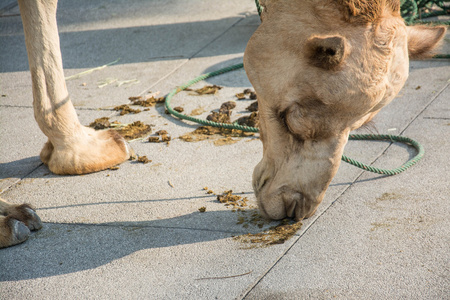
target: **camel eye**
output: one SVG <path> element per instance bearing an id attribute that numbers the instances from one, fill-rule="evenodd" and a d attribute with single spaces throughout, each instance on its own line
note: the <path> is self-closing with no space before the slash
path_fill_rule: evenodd
<path id="1" fill-rule="evenodd" d="M 295 104 L 278 113 L 278 120 L 285 130 L 296 139 L 300 141 L 304 141 L 303 134 L 303 126 L 302 122 L 301 115 L 298 104 Z"/>
<path id="2" fill-rule="evenodd" d="M 290 131 L 287 122 L 287 118 L 288 109 L 286 109 L 278 113 L 278 117 L 277 119 L 284 128 L 288 131 Z"/>

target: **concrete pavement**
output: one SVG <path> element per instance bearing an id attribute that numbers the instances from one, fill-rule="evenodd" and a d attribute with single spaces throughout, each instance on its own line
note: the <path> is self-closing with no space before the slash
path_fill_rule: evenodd
<path id="1" fill-rule="evenodd" d="M 123 123 L 138 121 L 153 125 L 153 132 L 166 129 L 173 139 L 169 145 L 135 141 L 130 144 L 138 154 L 148 156 L 152 163 L 124 162 L 119 168 L 81 176 L 59 176 L 52 174 L 40 161 L 38 155 L 46 140 L 33 118 L 31 83 L 18 7 L 12 5 L 0 18 L 0 196 L 14 203 L 28 202 L 34 206 L 45 225 L 24 244 L 0 250 L 0 299 L 344 299 L 447 299 L 450 291 L 449 267 L 449 194 L 450 167 L 447 159 L 450 146 L 450 60 L 431 60 L 411 63 L 409 79 L 397 98 L 375 118 L 375 129 L 359 129 L 360 133 L 374 132 L 405 135 L 422 143 L 426 151 L 424 159 L 404 173 L 391 177 L 372 174 L 343 163 L 316 214 L 287 242 L 265 248 L 249 247 L 233 237 L 249 232 L 257 233 L 279 223 L 266 223 L 262 229 L 248 222 L 255 210 L 251 182 L 252 170 L 262 157 L 262 144 L 257 138 L 240 138 L 234 144 L 217 146 L 211 141 L 188 143 L 176 138 L 194 130 L 197 125 L 175 119 L 165 114 L 162 105 L 138 114 L 120 116 L 112 107 L 129 102 L 128 97 L 159 91 L 161 95 L 203 73 L 241 62 L 246 43 L 260 22 L 253 1 L 142 1 L 63 1 L 59 3 L 58 18 L 66 77 L 120 59 L 118 63 L 77 79 L 66 81 L 81 122 L 86 125 L 100 117 L 108 116 Z M 173 103 L 189 112 L 200 107 L 204 112 L 202 118 L 238 93 L 251 86 L 243 69 L 209 79 L 196 85 L 215 84 L 225 87 L 215 96 L 193 96 L 185 92 L 176 96 Z M 404 145 L 381 142 L 349 141 L 345 155 L 379 167 L 396 168 L 415 154 L 413 149 Z M 204 186 L 219 194 L 228 189 L 248 198 L 251 207 L 242 212 L 234 212 L 205 191 Z M 245 108 L 252 102 L 243 99 L 233 113 L 234 117 L 245 114 Z M 450 53 L 448 34 L 443 53 Z"/>

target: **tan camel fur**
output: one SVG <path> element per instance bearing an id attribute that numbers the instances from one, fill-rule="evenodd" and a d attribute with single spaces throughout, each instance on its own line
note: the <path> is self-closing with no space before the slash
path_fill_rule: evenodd
<path id="1" fill-rule="evenodd" d="M 248 76 L 257 93 L 260 116 L 260 130 L 264 156 L 253 172 L 253 185 L 261 213 L 269 219 L 281 219 L 287 216 L 300 220 L 314 214 L 339 166 L 341 157 L 350 132 L 368 122 L 397 95 L 408 77 L 409 59 L 427 57 L 444 35 L 446 30 L 445 26 L 428 27 L 422 26 L 406 27 L 400 15 L 400 1 L 339 0 L 335 1 L 312 0 L 296 1 L 271 0 L 261 2 L 265 7 L 262 16 L 262 23 L 248 43 L 244 57 L 244 65 Z"/>
<path id="2" fill-rule="evenodd" d="M 263 159 L 255 168 L 253 182 L 261 213 L 270 219 L 280 219 L 288 216 L 300 220 L 314 213 L 339 166 L 342 153 L 350 131 L 371 120 L 378 111 L 392 100 L 402 87 L 408 75 L 408 56 L 426 57 L 444 35 L 445 27 L 428 28 L 420 26 L 406 28 L 399 12 L 399 1 L 337 0 L 333 1 L 315 0 L 267 0 L 262 3 L 265 7 L 261 25 L 253 35 L 246 50 L 244 60 L 246 71 L 257 92 L 260 112 L 260 128 L 263 145 Z M 56 20 L 57 0 L 19 0 L 32 79 L 35 119 L 48 139 L 41 153 L 41 159 L 55 174 L 83 174 L 105 169 L 127 160 L 132 151 L 121 137 L 113 131 L 95 131 L 80 125 L 65 84 Z M 21 242 L 27 238 L 30 230 L 36 230 L 42 226 L 38 216 L 29 206 L 10 204 L 0 199 L 0 248 Z"/>

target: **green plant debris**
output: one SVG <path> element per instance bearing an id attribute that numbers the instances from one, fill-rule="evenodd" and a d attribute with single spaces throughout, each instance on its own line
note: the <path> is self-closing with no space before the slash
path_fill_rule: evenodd
<path id="1" fill-rule="evenodd" d="M 132 79 L 128 80 L 125 80 L 117 81 L 117 87 L 119 87 L 123 85 L 132 85 L 140 83 L 141 82 L 137 79 Z"/>
<path id="2" fill-rule="evenodd" d="M 118 81 L 118 79 L 116 78 L 106 78 L 97 82 L 97 86 L 98 88 L 102 88 L 108 85 Z"/>
<path id="3" fill-rule="evenodd" d="M 224 191 L 221 195 L 217 195 L 217 200 L 222 203 L 226 205 L 224 206 L 230 207 L 234 209 L 246 207 L 248 206 L 247 202 L 250 201 L 245 197 L 239 196 L 232 193 L 232 190 L 227 190 L 229 191 Z"/>
<path id="4" fill-rule="evenodd" d="M 233 237 L 233 239 L 246 245 L 245 249 L 260 248 L 283 243 L 291 238 L 301 228 L 302 224 L 301 222 L 297 222 L 287 218 L 280 221 L 278 224 L 258 233 L 249 233 Z M 217 200 L 226 206 L 232 208 L 232 212 L 236 212 L 237 221 L 236 224 L 240 225 L 244 228 L 256 227 L 261 228 L 273 222 L 261 216 L 256 207 L 248 203 L 249 201 L 247 198 L 234 194 L 232 190 L 228 190 L 217 196 Z M 208 194 L 214 194 L 214 192 L 207 187 L 204 187 L 203 190 L 207 191 Z"/>
<path id="5" fill-rule="evenodd" d="M 294 236 L 297 231 L 301 228 L 302 224 L 301 222 L 294 222 L 289 219 L 283 219 L 278 225 L 271 227 L 263 232 L 254 234 L 250 233 L 234 237 L 233 239 L 242 243 L 250 245 L 246 249 L 267 247 L 273 245 L 282 244 Z"/>
<path id="6" fill-rule="evenodd" d="M 112 65 L 118 62 L 121 59 L 118 59 L 114 61 L 99 67 L 94 68 L 78 73 L 71 76 L 65 77 L 65 80 L 68 81 L 73 79 L 77 79 L 81 77 L 92 73 L 95 71 L 97 71 L 107 67 L 108 66 Z"/>
<path id="7" fill-rule="evenodd" d="M 258 210 L 257 209 L 253 209 L 249 210 L 238 209 L 237 212 L 237 223 L 235 224 L 241 225 L 245 228 L 247 228 L 251 225 L 256 227 L 261 228 L 265 225 L 270 223 L 271 222 L 260 215 Z"/>

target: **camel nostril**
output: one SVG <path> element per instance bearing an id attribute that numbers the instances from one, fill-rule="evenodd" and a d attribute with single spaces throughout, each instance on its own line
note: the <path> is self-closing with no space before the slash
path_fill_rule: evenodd
<path id="1" fill-rule="evenodd" d="M 296 217 L 297 211 L 299 206 L 302 206 L 303 199 L 303 195 L 299 192 L 298 192 L 291 190 L 286 190 L 283 194 L 282 199 L 283 197 L 284 206 L 285 204 L 286 215 L 291 218 Z"/>
<path id="2" fill-rule="evenodd" d="M 266 185 L 269 180 L 269 178 L 267 177 L 261 177 L 257 183 L 257 188 L 258 186 L 257 190 L 259 191 Z"/>
<path id="3" fill-rule="evenodd" d="M 286 199 L 284 196 L 284 201 L 286 212 L 287 217 L 292 218 L 294 215 L 296 204 L 297 204 L 296 201 L 292 201 L 291 199 Z"/>

